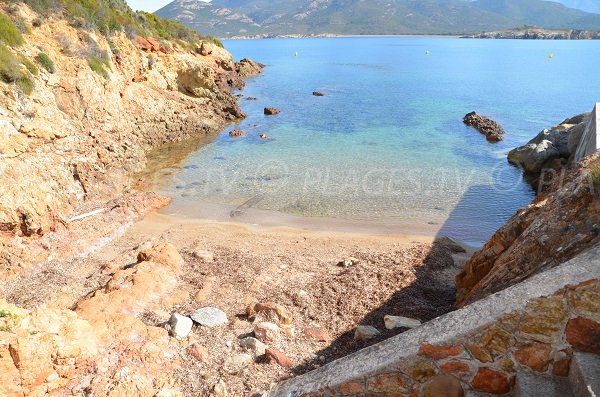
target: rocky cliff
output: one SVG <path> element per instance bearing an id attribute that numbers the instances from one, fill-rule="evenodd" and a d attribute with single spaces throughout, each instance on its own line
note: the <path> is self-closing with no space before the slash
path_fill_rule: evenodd
<path id="1" fill-rule="evenodd" d="M 5 237 L 42 235 L 65 225 L 73 214 L 98 202 L 106 201 L 130 190 L 132 183 L 131 175 L 145 166 L 145 151 L 163 143 L 217 131 L 225 124 L 244 116 L 231 92 L 232 88 L 242 88 L 244 83 L 238 72 L 246 76 L 258 73 L 261 67 L 249 60 L 236 64 L 228 52 L 211 42 L 184 43 L 180 40 L 169 41 L 135 36 L 118 30 L 108 36 L 78 27 L 59 16 L 43 19 L 25 4 L 0 2 L 1 6 L 23 32 L 24 43 L 10 48 L 4 47 L 14 58 L 31 60 L 23 64 L 38 66 L 30 75 L 32 86 L 27 95 L 19 84 L 0 83 L 0 184 L 3 190 L 0 200 L 0 232 Z M 41 54 L 52 63 L 51 68 L 41 60 Z"/>
<path id="2" fill-rule="evenodd" d="M 590 114 L 586 113 L 564 121 L 559 126 L 543 131 L 525 146 L 513 150 L 509 156 L 509 160 L 524 167 L 526 172 L 543 173 L 535 185 L 539 192 L 532 204 L 519 210 L 504 226 L 500 228 L 483 248 L 472 257 L 456 280 L 458 289 L 457 302 L 462 306 L 518 283 L 544 270 L 554 267 L 595 246 L 600 240 L 600 154 L 590 155 L 578 164 L 573 161 L 573 157 L 590 121 Z"/>

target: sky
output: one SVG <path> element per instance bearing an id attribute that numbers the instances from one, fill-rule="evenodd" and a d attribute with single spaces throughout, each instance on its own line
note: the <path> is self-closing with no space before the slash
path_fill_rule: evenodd
<path id="1" fill-rule="evenodd" d="M 173 0 L 127 0 L 127 2 L 132 9 L 137 10 L 143 10 L 149 12 L 153 12 L 161 8 Z M 207 0 L 202 0 L 205 1 Z"/>

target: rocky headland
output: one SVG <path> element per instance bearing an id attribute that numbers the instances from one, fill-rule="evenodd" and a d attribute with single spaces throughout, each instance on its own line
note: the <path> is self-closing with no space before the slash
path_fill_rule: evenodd
<path id="1" fill-rule="evenodd" d="M 493 39 L 516 39 L 539 40 L 587 40 L 600 39 L 600 32 L 574 29 L 550 29 L 530 27 L 531 28 L 523 28 L 491 32 L 484 32 L 476 35 L 464 36 L 466 38 Z"/>

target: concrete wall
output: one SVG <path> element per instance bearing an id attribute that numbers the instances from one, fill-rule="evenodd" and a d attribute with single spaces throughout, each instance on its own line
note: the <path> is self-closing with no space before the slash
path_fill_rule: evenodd
<path id="1" fill-rule="evenodd" d="M 600 148 L 600 113 L 600 103 L 597 103 L 594 108 L 591 118 L 586 128 L 575 153 L 574 161 L 577 162 L 581 161 L 586 156 L 596 153 Z"/>
<path id="2" fill-rule="evenodd" d="M 567 376 L 573 351 L 595 348 L 600 355 L 600 347 L 584 338 L 600 338 L 600 245 L 596 247 L 558 267 L 537 275 L 528 280 L 461 309 L 433 320 L 416 329 L 411 330 L 331 363 L 314 371 L 279 384 L 269 392 L 268 397 L 324 397 L 339 396 L 354 397 L 365 396 L 374 397 L 461 396 L 470 391 L 505 395 L 513 389 L 515 376 L 518 371 L 531 371 L 556 376 Z"/>

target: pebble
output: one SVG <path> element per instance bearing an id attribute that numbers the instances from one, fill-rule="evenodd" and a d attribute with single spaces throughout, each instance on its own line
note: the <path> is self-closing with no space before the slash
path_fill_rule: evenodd
<path id="1" fill-rule="evenodd" d="M 268 322 L 262 322 L 255 325 L 254 330 L 255 335 L 258 340 L 264 343 L 268 343 L 278 341 L 280 334 L 280 328 L 275 324 Z"/>
<path id="2" fill-rule="evenodd" d="M 270 348 L 268 349 L 267 349 L 265 354 L 269 362 L 275 362 L 281 366 L 286 368 L 290 368 L 294 366 L 291 360 L 283 353 L 271 348 Z"/>
<path id="3" fill-rule="evenodd" d="M 338 266 L 347 268 L 353 266 L 357 265 L 359 262 L 359 260 L 355 258 L 351 257 L 343 259 L 340 263 L 339 261 Z"/>
<path id="4" fill-rule="evenodd" d="M 354 339 L 364 341 L 372 339 L 376 337 L 380 334 L 380 331 L 375 328 L 376 327 L 368 326 L 358 326 L 355 331 Z"/>
<path id="5" fill-rule="evenodd" d="M 186 350 L 187 354 L 188 354 L 198 361 L 203 363 L 207 363 L 208 361 L 209 355 L 208 350 L 204 347 L 200 345 L 196 344 L 191 344 L 193 345 L 188 346 Z"/>
<path id="6" fill-rule="evenodd" d="M 224 381 L 223 380 L 219 380 L 219 382 L 215 385 L 213 389 L 215 396 L 220 397 L 227 397 L 228 393 L 226 385 Z"/>
<path id="7" fill-rule="evenodd" d="M 240 346 L 245 349 L 253 352 L 257 356 L 261 356 L 265 354 L 267 347 L 268 346 L 257 339 L 252 337 L 248 337 L 240 340 Z"/>
<path id="8" fill-rule="evenodd" d="M 243 353 L 244 354 L 237 354 L 233 356 L 226 359 L 224 365 L 225 370 L 230 374 L 234 374 L 239 372 L 250 363 L 253 361 L 253 357 L 251 355 Z"/>
<path id="9" fill-rule="evenodd" d="M 169 319 L 170 333 L 173 336 L 178 339 L 183 339 L 187 337 L 190 333 L 192 329 L 193 324 L 192 320 L 188 317 L 181 315 L 177 313 L 173 313 Z"/>
<path id="10" fill-rule="evenodd" d="M 217 308 L 210 307 L 206 307 L 200 309 L 196 311 L 191 315 L 191 319 L 195 322 L 203 326 L 211 328 L 220 326 L 228 324 L 228 319 L 225 313 Z"/>
<path id="11" fill-rule="evenodd" d="M 388 329 L 403 328 L 411 328 L 409 329 L 415 328 L 421 325 L 421 322 L 418 320 L 410 318 L 398 316 L 394 316 L 386 315 L 384 318 L 385 327 Z"/>
<path id="12" fill-rule="evenodd" d="M 196 258 L 201 260 L 205 262 L 213 262 L 214 260 L 214 254 L 211 252 L 204 250 L 195 250 L 192 255 Z"/>
<path id="13" fill-rule="evenodd" d="M 304 334 L 309 338 L 314 339 L 320 342 L 328 342 L 332 339 L 331 338 L 328 333 L 324 328 L 318 327 L 309 327 L 304 330 Z"/>

